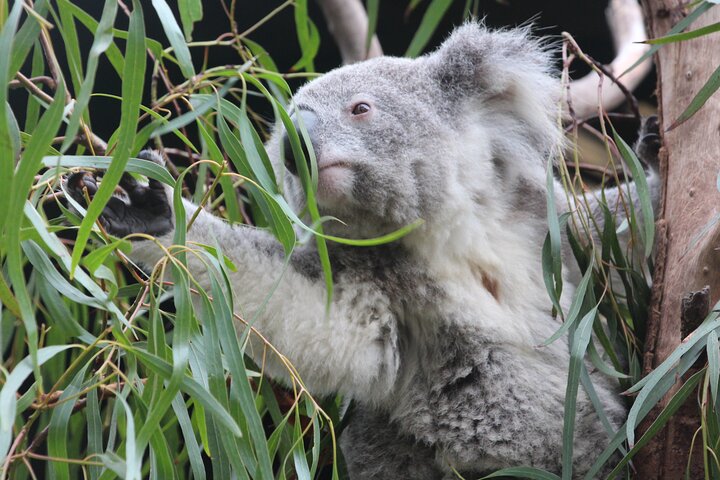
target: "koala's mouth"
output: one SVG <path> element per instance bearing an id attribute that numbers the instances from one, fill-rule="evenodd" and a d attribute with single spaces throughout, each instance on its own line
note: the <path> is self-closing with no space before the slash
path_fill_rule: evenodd
<path id="1" fill-rule="evenodd" d="M 324 164 L 320 163 L 318 165 L 318 171 L 322 171 L 327 169 L 336 168 L 344 168 L 351 169 L 351 165 L 348 163 L 344 161 L 335 161 Z"/>
<path id="2" fill-rule="evenodd" d="M 320 202 L 328 205 L 346 201 L 351 196 L 354 180 L 354 175 L 352 166 L 349 162 L 337 160 L 338 161 L 318 162 L 318 184 L 317 197 Z"/>

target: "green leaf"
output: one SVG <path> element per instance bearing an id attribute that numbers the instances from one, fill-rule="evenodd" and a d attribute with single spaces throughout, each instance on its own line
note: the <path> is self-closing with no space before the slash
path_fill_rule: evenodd
<path id="1" fill-rule="evenodd" d="M 206 478 L 201 449 L 195 436 L 193 428 L 187 408 L 183 400 L 182 395 L 177 394 L 172 403 L 172 407 L 183 435 L 183 448 L 186 448 L 194 479 L 203 480 Z"/>
<path id="2" fill-rule="evenodd" d="M 652 406 L 649 400 L 652 396 L 664 395 L 665 387 L 669 388 L 674 384 L 676 375 L 682 375 L 685 369 L 689 368 L 705 348 L 705 340 L 710 331 L 720 328 L 720 322 L 717 318 L 717 313 L 711 313 L 710 317 L 695 331 L 693 335 L 680 344 L 663 362 L 645 377 L 626 392 L 628 393 L 639 392 L 628 414 L 627 423 L 627 436 L 630 446 L 634 446 L 634 430 L 638 423 L 643 417 L 641 409 L 649 410 Z M 680 359 L 686 360 L 684 368 L 680 368 L 677 364 Z"/>
<path id="3" fill-rule="evenodd" d="M 79 229 L 72 255 L 71 275 L 73 274 L 79 262 L 90 235 L 93 225 L 103 211 L 104 207 L 112 195 L 124 171 L 134 144 L 138 120 L 138 114 L 144 88 L 146 63 L 145 52 L 145 34 L 144 19 L 141 5 L 139 0 L 133 0 L 133 9 L 130 16 L 125 64 L 123 73 L 121 118 L 118 134 L 119 142 L 114 152 L 112 163 L 103 178 L 104 179 L 89 206 L 85 217 Z"/>
<path id="4" fill-rule="evenodd" d="M 15 2 L 6 21 L 0 31 L 0 83 L 0 108 L 4 109 L 0 116 L 0 181 L 5 185 L 11 185 L 16 161 L 16 148 L 11 134 L 10 119 L 14 117 L 8 103 L 8 82 L 10 75 L 15 73 L 16 69 L 11 70 L 10 60 L 12 55 L 14 38 L 24 2 Z M 4 207 L 0 212 L 0 231 L 5 224 L 8 212 Z M 29 20 L 34 23 L 34 19 Z"/>
<path id="5" fill-rule="evenodd" d="M 647 258 L 651 255 L 654 242 L 655 225 L 653 209 L 645 172 L 631 147 L 619 136 L 613 127 L 613 137 L 620 153 L 626 162 L 631 171 L 643 217 L 642 224 L 644 228 L 639 231 L 644 242 L 644 257 Z"/>
<path id="6" fill-rule="evenodd" d="M 81 385 L 87 369 L 92 364 L 86 363 L 74 377 L 73 379 L 64 389 L 58 400 L 58 405 L 52 409 L 47 440 L 48 456 L 56 458 L 68 458 L 68 448 L 67 446 L 69 438 L 70 420 L 75 405 L 75 401 L 71 401 L 72 398 L 77 396 L 81 389 Z M 70 480 L 70 472 L 68 463 L 64 462 L 50 462 L 50 467 L 51 477 L 62 480 Z"/>
<path id="7" fill-rule="evenodd" d="M 436 29 L 449 8 L 452 4 L 453 0 L 433 0 L 424 15 L 420 25 L 413 38 L 405 54 L 406 57 L 417 57 L 422 51 L 430 40 Z"/>
<path id="8" fill-rule="evenodd" d="M 16 395 L 29 375 L 32 373 L 34 364 L 32 357 L 28 356 L 14 366 L 15 367 L 5 379 L 5 382 L 0 391 L 0 411 L 4 413 L 0 417 L 0 464 L 4 464 L 11 443 L 16 413 L 16 408 L 17 404 Z M 59 353 L 74 347 L 74 345 L 61 345 L 41 348 L 37 350 L 37 365 L 40 366 L 52 358 Z"/>
<path id="9" fill-rule="evenodd" d="M 86 417 L 87 435 L 87 454 L 90 455 L 103 453 L 103 436 L 102 434 L 103 430 L 102 420 L 100 414 L 100 408 L 98 396 L 98 389 L 91 389 L 87 394 L 87 398 L 86 409 L 87 413 Z M 96 480 L 100 477 L 101 470 L 99 466 L 88 466 L 89 475 L 91 480 Z"/>
<path id="10" fill-rule="evenodd" d="M 714 6 L 714 4 L 704 0 L 696 9 L 677 23 L 668 33 L 669 35 L 679 33 L 690 25 L 701 16 L 701 15 Z M 628 72 L 636 67 L 655 54 L 662 45 L 654 45 L 632 65 L 620 75 L 620 78 Z"/>
<path id="11" fill-rule="evenodd" d="M 38 213 L 29 202 L 26 202 L 24 212 L 43 241 L 47 245 L 66 271 L 70 272 L 71 258 L 66 248 L 57 236 L 50 234 Z M 120 310 L 110 299 L 106 292 L 99 287 L 88 274 L 81 269 L 76 269 L 76 281 L 82 285 L 98 302 L 93 301 L 93 306 L 111 312 L 117 321 L 132 329 Z M 51 264 L 46 254 L 38 247 L 31 242 L 23 242 L 23 248 L 26 254 L 37 252 L 38 264 Z M 71 290 L 77 290 L 64 279 L 52 265 L 46 271 L 55 276 L 58 285 L 67 284 Z M 121 332 L 119 337 L 124 338 Z"/>
<path id="12" fill-rule="evenodd" d="M 238 79 L 233 77 L 225 83 L 216 96 L 212 95 L 202 96 L 206 100 L 192 110 L 181 115 L 175 118 L 153 132 L 150 138 L 154 138 L 179 129 L 187 125 L 206 113 L 212 108 L 217 106 L 218 98 L 222 98 L 234 86 Z"/>
<path id="13" fill-rule="evenodd" d="M 706 371 L 704 369 L 691 376 L 675 394 L 657 417 L 634 446 L 623 458 L 608 476 L 607 478 L 617 478 L 617 476 L 641 448 L 642 448 L 661 430 L 676 411 L 681 407 L 696 388 Z"/>
<path id="14" fill-rule="evenodd" d="M 297 36 L 302 55 L 300 60 L 290 69 L 294 71 L 303 69 L 308 72 L 314 72 L 314 59 L 319 49 L 320 41 L 320 37 L 317 28 L 309 17 L 308 12 L 307 0 L 296 0 L 295 5 L 295 23 L 297 31 Z"/>
<path id="15" fill-rule="evenodd" d="M 708 336 L 707 346 L 708 366 L 708 373 L 713 405 L 717 405 L 718 391 L 718 383 L 720 380 L 720 343 L 716 331 L 712 331 Z"/>
<path id="16" fill-rule="evenodd" d="M 76 18 L 81 23 L 93 34 L 97 30 L 99 25 L 97 21 L 83 10 L 69 1 L 64 1 L 62 8 L 68 9 Z M 112 41 L 105 52 L 107 58 L 117 73 L 121 75 L 124 68 L 124 59 L 120 50 Z M 116 29 L 112 29 L 113 35 L 117 33 Z"/>
<path id="17" fill-rule="evenodd" d="M 7 256 L 7 271 L 21 315 L 22 321 L 27 333 L 27 342 L 29 347 L 31 358 L 35 358 L 37 351 L 37 324 L 24 273 L 24 261 L 21 254 L 20 239 L 20 228 L 23 223 L 23 205 L 36 173 L 40 167 L 40 161 L 44 152 L 57 131 L 62 119 L 65 91 L 61 83 L 57 88 L 56 94 L 51 105 L 39 121 L 37 131 L 30 139 L 17 166 L 15 175 L 9 185 L 9 199 L 2 210 L 6 213 L 2 218 L 4 225 L 0 222 L 0 229 L 5 226 L 5 252 Z M 39 380 L 39 370 L 35 370 L 36 380 Z"/>
<path id="18" fill-rule="evenodd" d="M 287 216 L 287 211 L 283 214 L 284 199 L 277 194 L 277 189 L 263 165 L 255 165 L 258 171 L 254 170 L 247 158 L 244 148 L 239 139 L 233 134 L 224 118 L 224 106 L 222 106 L 217 119 L 220 140 L 225 151 L 240 174 L 252 181 L 248 189 L 252 197 L 261 209 L 270 225 L 272 231 L 284 247 L 286 254 L 292 251 L 295 244 L 296 237 L 290 221 Z M 269 192 L 262 187 L 256 176 L 259 172 L 262 177 L 264 183 L 275 191 Z"/>
<path id="19" fill-rule="evenodd" d="M 100 55 L 107 50 L 113 40 L 112 27 L 116 17 L 118 4 L 116 0 L 106 0 L 102 15 L 97 28 L 94 33 L 94 40 L 88 56 L 86 74 L 79 91 L 73 111 L 68 122 L 68 126 L 65 135 L 65 139 L 60 148 L 61 152 L 65 152 L 74 142 L 75 137 L 79 128 L 81 118 L 87 108 L 94 84 Z"/>
<path id="20" fill-rule="evenodd" d="M 202 20 L 203 16 L 203 11 L 202 0 L 178 0 L 178 6 L 186 42 L 192 40 L 193 23 Z"/>
<path id="21" fill-rule="evenodd" d="M 630 378 L 630 376 L 620 372 L 605 363 L 594 345 L 595 344 L 591 341 L 588 348 L 588 354 L 592 364 L 600 371 L 607 375 L 611 377 L 623 379 Z"/>
<path id="22" fill-rule="evenodd" d="M 84 293 L 67 281 L 57 270 L 43 250 L 34 241 L 27 241 L 22 244 L 23 250 L 33 268 L 63 296 L 68 298 L 73 302 L 101 309 L 105 309 L 105 302 L 97 299 Z"/>
<path id="23" fill-rule="evenodd" d="M 253 393 L 250 387 L 242 353 L 235 329 L 231 309 L 233 304 L 232 297 L 228 298 L 213 274 L 209 274 L 211 289 L 217 314 L 216 321 L 221 345 L 233 380 L 233 384 L 237 389 L 241 409 L 245 417 L 257 458 L 258 474 L 259 478 L 273 478 L 272 467 L 267 443 L 261 419 L 258 414 L 255 404 Z"/>
<path id="24" fill-rule="evenodd" d="M 175 398 L 182 382 L 185 377 L 185 372 L 189 358 L 189 343 L 190 331 L 197 325 L 192 325 L 192 310 L 187 269 L 186 255 L 184 251 L 176 255 L 176 260 L 186 268 L 182 268 L 174 261 L 171 267 L 173 283 L 173 295 L 175 307 L 175 327 L 173 331 L 172 353 L 173 371 L 171 378 L 161 389 L 158 395 L 153 396 L 145 423 L 139 431 L 137 441 L 139 452 L 143 451 L 147 443 L 156 430 L 155 425 L 161 421 Z M 182 199 L 182 179 L 190 170 L 186 170 L 178 179 L 174 191 L 174 205 L 176 230 L 173 241 L 175 245 L 185 245 L 185 231 L 184 222 L 186 217 Z M 158 331 L 163 334 L 161 327 Z"/>
<path id="25" fill-rule="evenodd" d="M 62 39 L 63 49 L 66 56 L 66 61 L 67 69 L 70 74 L 72 90 L 79 91 L 81 86 L 81 80 L 83 77 L 83 68 L 80 47 L 80 42 L 78 36 L 74 19 L 69 9 L 64 8 L 71 0 L 58 0 L 58 6 L 59 20 L 54 11 L 52 13 L 56 20 L 57 27 Z"/>
<path id="26" fill-rule="evenodd" d="M 293 427 L 293 436 L 294 440 L 293 457 L 295 468 L 295 472 L 297 476 L 298 480 L 311 480 L 311 475 L 306 456 L 304 447 L 304 443 L 302 433 L 302 420 L 300 416 L 299 408 L 295 408 L 295 421 Z"/>
<path id="27" fill-rule="evenodd" d="M 10 62 L 9 72 L 13 75 L 22 67 L 30 50 L 40 34 L 41 29 L 37 17 L 43 18 L 47 15 L 49 3 L 48 0 L 38 0 L 34 5 L 33 11 L 37 15 L 29 15 L 23 25 L 17 32 L 13 41 L 13 47 L 12 57 L 3 57 Z M 17 8 L 14 5 L 6 25 L 12 28 L 14 20 L 12 12 Z M 5 85 L 4 80 L 7 78 L 0 73 L 0 80 Z M 1 73 L 3 68 L 0 68 Z"/>
<path id="28" fill-rule="evenodd" d="M 135 437 L 135 429 L 133 415 L 131 408 L 121 394 L 117 394 L 115 398 L 124 408 L 126 420 L 125 435 L 125 469 L 123 477 L 127 480 L 142 480 L 142 456 L 138 454 L 138 450 L 136 446 Z"/>
<path id="29" fill-rule="evenodd" d="M 594 257 L 591 257 L 591 262 L 578 285 L 577 289 L 575 291 L 571 305 L 564 323 L 552 336 L 542 344 L 546 346 L 552 343 L 566 333 L 576 320 L 582 306 L 585 301 L 586 293 L 589 284 L 593 276 L 593 271 L 595 264 Z"/>
<path id="30" fill-rule="evenodd" d="M 719 22 L 687 32 L 667 35 L 659 38 L 646 40 L 644 43 L 655 45 L 660 45 L 682 41 L 684 41 L 706 35 L 719 31 L 720 31 L 720 22 Z"/>
<path id="31" fill-rule="evenodd" d="M 565 406 L 563 427 L 562 480 L 572 480 L 573 451 L 577 396 L 580 380 L 580 376 L 584 363 L 585 353 L 592 334 L 592 328 L 597 312 L 597 306 L 591 309 L 583 318 L 574 332 L 571 348 L 570 362 L 565 399 Z"/>
<path id="32" fill-rule="evenodd" d="M 499 470 L 489 475 L 483 477 L 479 480 L 502 477 L 511 477 L 538 480 L 560 480 L 560 477 L 554 474 L 538 469 L 530 467 L 512 467 Z"/>
<path id="33" fill-rule="evenodd" d="M 377 24 L 379 7 L 380 0 L 368 0 L 366 10 L 367 8 L 368 22 L 368 29 L 365 47 L 366 55 L 367 57 L 367 52 L 369 52 L 373 37 L 375 34 Z"/>
<path id="34" fill-rule="evenodd" d="M 548 232 L 542 248 L 542 253 L 543 277 L 546 288 L 556 311 L 562 318 L 564 316 L 560 302 L 563 285 L 562 273 L 561 236 L 560 232 L 561 224 L 564 225 L 571 213 L 569 211 L 558 218 L 554 192 L 555 188 L 555 179 L 553 171 L 552 162 L 548 162 L 546 169 L 546 183 L 547 191 L 546 202 L 547 210 Z"/>
<path id="35" fill-rule="evenodd" d="M 117 250 L 127 254 L 132 250 L 132 244 L 126 240 L 120 239 L 111 243 L 98 248 L 90 252 L 83 258 L 82 263 L 92 275 L 103 264 L 109 255 Z"/>
<path id="36" fill-rule="evenodd" d="M 203 338 L 201 344 L 204 363 L 194 362 L 191 355 L 191 366 L 196 377 L 202 376 L 203 385 L 225 409 L 229 409 L 225 371 L 223 365 L 220 338 L 215 320 L 217 316 L 214 305 L 209 299 L 205 291 L 199 291 L 201 301 L 197 313 L 203 326 Z M 218 428 L 218 423 L 208 414 L 206 421 L 210 443 L 206 448 L 210 448 L 210 453 L 213 469 L 213 478 L 229 478 L 227 471 L 231 466 L 236 474 L 248 478 L 246 469 L 254 471 L 256 463 L 252 455 L 252 449 L 246 435 L 242 438 L 230 435 L 226 428 Z M 203 366 L 207 372 L 201 372 Z"/>
<path id="37" fill-rule="evenodd" d="M 222 175 L 219 181 L 227 212 L 227 220 L 231 223 L 242 223 L 243 219 L 239 202 L 235 186 L 231 177 L 226 175 Z M 212 170 L 216 175 L 220 175 L 220 169 L 225 163 L 224 156 L 213 136 L 203 124 L 204 123 L 198 120 L 197 125 L 205 147 L 207 151 L 205 155 L 217 163 L 218 166 Z M 201 196 L 204 192 L 200 189 L 196 189 L 196 203 L 200 203 Z"/>
<path id="38" fill-rule="evenodd" d="M 612 438 L 617 432 L 616 428 L 611 424 L 607 416 L 603 403 L 600 399 L 595 389 L 586 367 L 584 364 L 581 369 L 580 380 L 583 387 L 594 408 L 596 413 L 607 433 L 609 438 Z M 624 454 L 626 453 L 624 449 L 619 450 Z"/>
<path id="39" fill-rule="evenodd" d="M 67 155 L 63 156 L 47 156 L 43 157 L 43 164 L 47 167 L 63 167 L 70 168 L 74 167 L 87 168 L 106 170 L 111 166 L 113 157 L 105 156 L 80 156 Z M 147 177 L 152 178 L 170 186 L 175 186 L 175 180 L 165 168 L 151 161 L 135 158 L 130 158 L 125 168 L 126 172 L 141 174 Z"/>
<path id="40" fill-rule="evenodd" d="M 184 376 L 181 385 L 181 389 L 189 394 L 197 401 L 230 431 L 233 435 L 240 436 L 241 432 L 236 422 L 229 414 L 205 388 L 190 377 Z M 139 358 L 145 366 L 168 380 L 172 374 L 172 366 L 166 361 L 139 348 L 129 347 L 124 347 Z"/>
<path id="41" fill-rule="evenodd" d="M 666 131 L 670 131 L 686 121 L 694 115 L 720 87 L 720 65 L 711 75 L 705 84 L 701 88 L 699 92 L 695 95 L 687 107 L 673 123 L 668 127 Z"/>
<path id="42" fill-rule="evenodd" d="M 44 275 L 40 275 L 36 280 L 37 290 L 53 321 L 51 324 L 57 326 L 66 336 L 75 337 L 88 344 L 92 344 L 96 341 L 96 337 L 83 328 L 75 317 L 68 308 L 56 286 L 51 284 Z"/>
<path id="43" fill-rule="evenodd" d="M 176 55 L 180 69 L 185 78 L 189 79 L 195 76 L 195 70 L 192 62 L 192 58 L 184 36 L 170 8 L 165 0 L 151 0 L 156 11 L 166 35 Z M 186 7 L 188 2 L 182 2 Z"/>

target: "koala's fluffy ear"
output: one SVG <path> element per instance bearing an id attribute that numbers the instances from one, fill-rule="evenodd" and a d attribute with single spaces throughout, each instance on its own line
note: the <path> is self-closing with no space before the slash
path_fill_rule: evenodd
<path id="1" fill-rule="evenodd" d="M 523 136 L 533 136 L 533 148 L 546 150 L 560 144 L 564 135 L 556 123 L 561 105 L 561 84 L 553 73 L 551 58 L 547 43 L 531 34 L 529 27 L 498 30 L 489 30 L 480 22 L 468 22 L 454 31 L 438 50 L 427 57 L 428 67 L 431 77 L 449 103 L 468 108 L 472 111 L 486 111 L 477 104 L 492 108 L 497 120 L 504 119 L 511 122 L 521 121 Z"/>
<path id="2" fill-rule="evenodd" d="M 529 27 L 499 30 L 490 30 L 480 22 L 468 22 L 454 31 L 451 35 L 429 59 L 434 77 L 441 85 L 453 94 L 465 94 L 482 93 L 490 95 L 497 95 L 512 91 L 523 82 L 533 88 L 549 87 L 551 83 L 556 83 L 550 74 L 550 56 L 547 48 L 541 40 L 531 35 Z"/>

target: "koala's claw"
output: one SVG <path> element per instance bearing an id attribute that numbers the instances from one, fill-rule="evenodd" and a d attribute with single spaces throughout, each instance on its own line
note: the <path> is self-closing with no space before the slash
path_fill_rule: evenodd
<path id="1" fill-rule="evenodd" d="M 655 114 L 644 119 L 641 126 L 638 140 L 635 148 L 638 158 L 646 165 L 654 169 L 658 167 L 659 161 L 658 156 L 661 145 L 661 142 L 658 117 Z"/>
<path id="2" fill-rule="evenodd" d="M 83 192 L 85 188 L 91 198 L 97 190 L 97 184 L 95 179 L 89 172 L 83 171 L 75 173 L 68 177 L 66 184 L 67 190 L 73 197 L 77 201 L 82 203 L 85 199 Z"/>
<path id="3" fill-rule="evenodd" d="M 140 233 L 156 236 L 164 235 L 173 230 L 173 212 L 164 185 L 156 180 L 150 179 L 148 185 L 141 184 L 129 174 L 124 173 L 119 183 L 119 188 L 106 204 L 99 218 L 101 223 L 108 233 L 115 236 L 122 237 L 136 233 Z M 85 190 L 91 199 L 98 190 L 97 179 L 87 171 L 80 171 L 69 176 L 66 182 L 66 188 L 69 195 L 80 204 L 86 205 Z M 153 161 L 161 157 L 155 152 L 149 151 L 143 151 L 138 157 Z"/>

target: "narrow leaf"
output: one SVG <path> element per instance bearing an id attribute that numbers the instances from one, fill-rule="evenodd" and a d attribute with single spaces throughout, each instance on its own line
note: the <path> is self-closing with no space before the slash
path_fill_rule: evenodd
<path id="1" fill-rule="evenodd" d="M 419 55 L 428 43 L 443 17 L 451 5 L 453 0 L 433 0 L 429 6 L 405 54 L 408 57 L 415 57 Z"/>
<path id="2" fill-rule="evenodd" d="M 161 24 L 177 58 L 179 66 L 184 76 L 189 79 L 195 76 L 195 72 L 191 55 L 184 36 L 170 8 L 165 0 L 151 0 L 160 20 Z"/>
<path id="3" fill-rule="evenodd" d="M 574 337 L 571 348 L 571 353 L 565 401 L 563 432 L 562 475 L 564 480 L 570 480 L 572 476 L 574 435 L 577 396 L 586 349 L 591 337 L 593 323 L 597 314 L 597 305 L 583 317 L 574 333 Z"/>
<path id="4" fill-rule="evenodd" d="M 720 87 L 720 65 L 711 75 L 705 84 L 701 88 L 686 108 L 674 122 L 668 127 L 666 131 L 670 131 L 686 121 L 695 114 Z"/>
<path id="5" fill-rule="evenodd" d="M 124 171 L 134 144 L 138 120 L 138 114 L 144 88 L 146 63 L 145 52 L 145 34 L 144 19 L 141 5 L 139 0 L 133 0 L 133 9 L 130 16 L 122 89 L 123 100 L 121 110 L 121 118 L 118 134 L 119 142 L 113 156 L 113 161 L 106 173 L 103 181 L 89 206 L 85 217 L 78 232 L 72 255 L 71 276 L 79 262 L 90 235 L 93 225 L 102 212 L 103 208 L 112 195 Z"/>
<path id="6" fill-rule="evenodd" d="M 642 216 L 642 226 L 644 227 L 640 232 L 643 238 L 644 244 L 644 255 L 646 259 L 651 255 L 654 242 L 654 216 L 651 198 L 645 172 L 637 157 L 632 149 L 618 134 L 613 127 L 613 137 L 619 151 L 631 170 L 641 208 Z"/>
<path id="7" fill-rule="evenodd" d="M 655 45 L 659 45 L 687 40 L 710 34 L 715 32 L 720 31 L 720 22 L 718 22 L 701 28 L 687 32 L 667 35 L 659 38 L 646 40 L 644 43 Z"/>
<path id="8" fill-rule="evenodd" d="M 701 16 L 701 15 L 714 6 L 712 2 L 703 1 L 696 9 L 677 23 L 667 34 L 675 34 L 681 32 Z M 652 48 L 643 55 L 632 65 L 619 76 L 621 77 L 654 55 L 662 45 L 653 45 Z"/>
<path id="9" fill-rule="evenodd" d="M 530 467 L 512 467 L 499 470 L 489 475 L 483 477 L 479 480 L 502 477 L 510 477 L 537 480 L 560 480 L 560 477 L 554 474 L 538 469 Z"/>
<path id="10" fill-rule="evenodd" d="M 33 359 L 29 356 L 18 363 L 6 378 L 3 386 L 0 392 L 0 412 L 4 412 L 0 416 L 0 464 L 4 463 L 12 440 L 13 426 L 15 422 L 16 408 L 17 402 L 16 395 L 27 378 L 33 371 Z M 40 348 L 37 352 L 37 365 L 40 366 L 52 358 L 59 353 L 75 346 L 73 345 L 63 345 Z"/>
<path id="11" fill-rule="evenodd" d="M 716 331 L 712 331 L 708 336 L 707 348 L 708 364 L 708 373 L 713 405 L 717 405 L 718 391 L 718 383 L 720 380 L 720 343 Z"/>
<path id="12" fill-rule="evenodd" d="M 87 62 L 86 73 L 75 102 L 65 135 L 65 139 L 60 149 L 64 153 L 73 143 L 80 124 L 81 117 L 87 107 L 94 84 L 100 55 L 107 50 L 113 39 L 112 30 L 113 23 L 116 17 L 118 4 L 116 0 L 106 0 L 102 15 L 97 29 L 95 30 L 93 43 L 89 53 Z"/>

